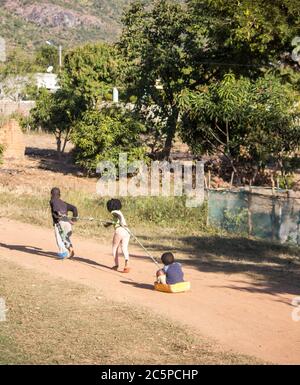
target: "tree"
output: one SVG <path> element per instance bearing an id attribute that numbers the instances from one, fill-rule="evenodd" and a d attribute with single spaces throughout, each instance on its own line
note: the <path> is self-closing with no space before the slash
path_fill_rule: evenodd
<path id="1" fill-rule="evenodd" d="M 70 140 L 70 136 L 75 124 L 81 115 L 81 111 L 78 107 L 81 103 L 80 98 L 69 94 L 64 89 L 60 89 L 53 93 L 44 88 L 38 89 L 38 94 L 36 100 L 36 106 L 31 110 L 28 124 L 33 128 L 37 128 L 41 127 L 45 130 L 54 134 L 56 139 L 58 156 L 60 157 L 62 153 L 64 153 L 67 142 Z"/>
<path id="2" fill-rule="evenodd" d="M 113 46 L 103 43 L 97 43 L 95 44 L 87 44 L 73 49 L 66 53 L 64 60 L 64 69 L 60 77 L 60 83 L 61 87 L 76 96 L 83 98 L 85 109 L 97 106 L 104 100 L 111 99 L 112 91 L 113 86 L 117 85 L 120 61 L 119 57 L 116 50 Z"/>
<path id="3" fill-rule="evenodd" d="M 53 66 L 53 72 L 58 72 L 59 68 L 58 57 L 58 49 L 55 47 L 51 45 L 44 45 L 39 48 L 36 52 L 35 57 L 35 61 L 36 65 L 40 67 L 42 70 L 42 72 L 45 72 L 49 66 Z"/>
<path id="4" fill-rule="evenodd" d="M 60 88 L 53 94 L 45 89 L 40 89 L 37 94 L 36 105 L 31 111 L 31 115 L 29 123 L 33 128 L 41 126 L 46 130 L 53 133 L 56 139 L 58 155 L 60 156 L 64 151 L 67 143 L 71 138 L 71 134 L 86 111 L 95 109 L 99 107 L 100 102 L 104 100 L 107 95 L 112 92 L 112 85 L 115 84 L 117 71 L 117 61 L 114 48 L 105 44 L 87 44 L 87 45 L 73 49 L 66 53 L 64 60 L 64 67 L 59 76 L 59 82 Z"/>
<path id="5" fill-rule="evenodd" d="M 282 60 L 282 55 L 287 53 L 290 57 L 293 49 L 292 44 L 293 37 L 300 35 L 300 9 L 298 0 L 234 0 L 230 1 L 218 0 L 187 0 L 190 18 L 190 23 L 188 29 L 188 43 L 186 47 L 194 70 L 193 75 L 197 78 L 198 69 L 206 68 L 208 73 L 213 72 L 216 79 L 220 79 L 230 71 L 236 74 L 252 77 L 260 76 L 266 68 L 276 68 Z"/>
<path id="6" fill-rule="evenodd" d="M 128 64 L 124 70 L 124 81 L 127 87 L 128 95 L 137 95 L 136 109 L 142 111 L 146 108 L 152 108 L 156 115 L 163 124 L 162 136 L 165 138 L 163 156 L 169 158 L 175 134 L 178 128 L 179 109 L 177 103 L 177 97 L 183 88 L 187 86 L 191 80 L 189 75 L 190 69 L 185 59 L 184 47 L 186 14 L 182 5 L 166 0 L 156 0 L 150 8 L 139 1 L 134 3 L 124 16 L 123 21 L 124 26 L 122 35 L 118 45 Z"/>
<path id="7" fill-rule="evenodd" d="M 238 166 L 244 166 L 246 161 L 251 163 L 253 172 L 256 168 L 263 170 L 270 157 L 274 158 L 279 168 L 284 174 L 284 157 L 296 150 L 300 142 L 299 112 L 295 99 L 295 94 L 280 83 L 278 79 L 268 76 L 252 81 L 248 78 L 237 79 L 233 74 L 227 74 L 222 81 L 211 85 L 197 92 L 187 90 L 182 93 L 180 103 L 183 112 L 182 117 L 183 123 L 181 135 L 184 141 L 189 144 L 195 154 L 214 153 L 220 152 L 227 158 L 236 174 L 240 173 Z"/>
<path id="8" fill-rule="evenodd" d="M 76 147 L 75 152 L 75 157 L 77 164 L 81 165 L 90 172 L 95 172 L 98 163 L 102 160 L 111 161 L 117 165 L 119 158 L 119 153 L 126 152 L 128 156 L 128 160 L 141 159 L 145 158 L 145 149 L 142 143 L 141 134 L 144 130 L 144 126 L 135 118 L 132 113 L 120 107 L 105 107 L 100 110 L 95 109 L 86 111 L 78 122 L 72 134 L 72 140 Z"/>
<path id="9" fill-rule="evenodd" d="M 26 94 L 26 88 L 34 83 L 33 73 L 41 69 L 34 61 L 34 56 L 28 54 L 20 49 L 14 49 L 8 53 L 6 61 L 0 64 L 0 81 L 2 88 L 2 94 L 0 97 L 6 97 L 12 100 L 17 101 L 23 98 Z"/>

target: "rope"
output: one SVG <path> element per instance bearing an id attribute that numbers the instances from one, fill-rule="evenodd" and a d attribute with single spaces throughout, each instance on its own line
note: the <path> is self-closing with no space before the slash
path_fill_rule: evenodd
<path id="1" fill-rule="evenodd" d="M 156 260 L 149 252 L 139 240 L 127 226 L 120 226 L 123 228 L 130 234 L 133 238 L 141 247 L 146 253 L 148 257 L 152 258 L 151 259 L 158 267 L 160 270 L 160 266 L 159 264 Z M 105 224 L 114 224 L 114 222 L 110 221 L 106 221 L 99 219 L 98 219 L 91 217 L 72 217 L 74 218 L 65 217 L 69 220 L 76 219 L 76 220 L 87 221 L 94 221 L 99 222 Z"/>
<path id="2" fill-rule="evenodd" d="M 134 239 L 142 248 L 151 259 L 158 267 L 160 270 L 160 266 L 159 264 L 156 260 L 148 251 L 138 239 L 131 231 L 128 227 L 127 227 L 121 226 L 127 230 L 127 231 Z"/>

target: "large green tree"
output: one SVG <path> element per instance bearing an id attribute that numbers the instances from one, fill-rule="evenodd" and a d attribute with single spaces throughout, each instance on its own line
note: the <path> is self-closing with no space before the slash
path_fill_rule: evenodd
<path id="1" fill-rule="evenodd" d="M 53 46 L 54 45 L 43 45 L 36 50 L 35 55 L 35 63 L 41 68 L 42 72 L 46 71 L 48 67 L 52 66 L 53 68 L 53 72 L 56 73 L 60 70 L 59 69 L 58 48 Z"/>
<path id="2" fill-rule="evenodd" d="M 107 106 L 100 110 L 92 109 L 85 112 L 82 117 L 77 123 L 72 135 L 72 140 L 76 147 L 75 152 L 75 157 L 77 164 L 81 165 L 91 173 L 96 172 L 97 164 L 101 161 L 110 161 L 117 165 L 119 160 L 119 154 L 126 151 L 129 161 L 145 158 L 145 150 L 141 136 L 141 134 L 144 130 L 144 126 L 136 119 L 132 113 L 121 107 L 113 106 Z"/>
<path id="3" fill-rule="evenodd" d="M 215 77 L 219 79 L 230 70 L 235 73 L 253 77 L 261 75 L 261 71 L 267 68 L 277 67 L 283 60 L 283 55 L 291 56 L 293 48 L 292 41 L 295 36 L 300 36 L 300 9 L 298 0 L 233 0 L 229 1 L 223 0 L 187 0 L 190 18 L 190 23 L 188 29 L 188 42 L 187 49 L 189 53 L 195 77 L 200 69 L 206 68 L 207 73 L 214 72 Z"/>
<path id="4" fill-rule="evenodd" d="M 279 170 L 284 174 L 284 159 L 296 150 L 300 142 L 300 112 L 295 98 L 295 94 L 292 90 L 281 84 L 279 80 L 271 76 L 262 77 L 253 82 L 248 78 L 237 78 L 232 74 L 226 74 L 222 81 L 210 85 L 197 92 L 188 90 L 182 93 L 180 104 L 182 109 L 183 128 L 181 134 L 184 141 L 189 144 L 195 154 L 204 155 L 207 151 L 211 154 L 222 153 L 228 160 L 235 174 L 241 174 L 246 163 L 251 164 L 253 173 L 257 170 L 263 170 L 267 163 L 271 159 L 275 160 Z"/>
<path id="5" fill-rule="evenodd" d="M 107 99 L 112 93 L 112 86 L 115 85 L 117 77 L 117 66 L 118 60 L 115 49 L 111 46 L 103 43 L 104 44 L 89 44 L 75 48 L 67 52 L 64 58 L 64 64 L 63 69 L 59 75 L 59 90 L 54 93 L 49 92 L 45 89 L 40 89 L 36 98 L 36 107 L 32 109 L 29 124 L 33 127 L 41 127 L 55 135 L 57 144 L 57 150 L 59 155 L 64 152 L 66 144 L 70 139 L 71 134 L 86 111 L 99 109 L 101 102 Z"/>
<path id="6" fill-rule="evenodd" d="M 80 119 L 82 112 L 79 107 L 82 103 L 81 97 L 70 95 L 65 89 L 60 89 L 53 93 L 44 88 L 38 90 L 36 98 L 36 106 L 31 110 L 29 119 L 26 123 L 32 128 L 41 128 L 55 135 L 57 146 L 57 151 L 59 158 L 64 151 L 67 143 L 70 139 L 70 136 L 78 119 Z"/>
<path id="7" fill-rule="evenodd" d="M 111 99 L 112 92 L 112 88 L 118 84 L 119 68 L 121 61 L 116 49 L 111 45 L 103 43 L 96 43 L 77 47 L 67 52 L 64 58 L 64 69 L 60 77 L 60 83 L 62 88 L 84 99 L 86 107 L 94 107 L 103 101 Z"/>
<path id="8" fill-rule="evenodd" d="M 151 6 L 147 6 L 139 1 L 134 3 L 123 18 L 124 29 L 118 46 L 127 61 L 127 65 L 124 69 L 124 81 L 127 86 L 128 94 L 137 96 L 136 108 L 142 111 L 149 109 L 161 123 L 162 129 L 161 135 L 164 140 L 164 147 L 163 156 L 169 157 L 173 142 L 179 122 L 179 110 L 177 102 L 177 98 L 183 88 L 189 85 L 191 80 L 189 75 L 191 70 L 185 59 L 184 45 L 185 35 L 185 27 L 187 20 L 187 15 L 181 4 L 165 0 L 155 0 Z"/>

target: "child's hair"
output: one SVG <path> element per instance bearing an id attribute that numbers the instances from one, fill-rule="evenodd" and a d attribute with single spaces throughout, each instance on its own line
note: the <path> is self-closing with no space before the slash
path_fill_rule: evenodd
<path id="1" fill-rule="evenodd" d="M 56 187 L 55 187 L 51 189 L 51 198 L 60 198 L 60 189 Z"/>
<path id="2" fill-rule="evenodd" d="M 173 263 L 175 259 L 173 254 L 170 252 L 165 252 L 167 253 L 163 253 L 161 257 L 161 260 L 164 265 L 169 265 Z"/>
<path id="3" fill-rule="evenodd" d="M 121 201 L 118 199 L 110 199 L 107 203 L 107 208 L 109 212 L 111 212 L 115 210 L 120 210 L 122 207 Z"/>

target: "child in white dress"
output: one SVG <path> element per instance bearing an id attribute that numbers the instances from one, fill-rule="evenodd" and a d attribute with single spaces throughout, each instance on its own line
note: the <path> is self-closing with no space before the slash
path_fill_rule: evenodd
<path id="1" fill-rule="evenodd" d="M 114 265 L 111 269 L 118 270 L 119 264 L 119 250 L 121 246 L 125 261 L 125 266 L 123 270 L 124 273 L 128 273 L 130 269 L 129 268 L 129 254 L 128 247 L 130 238 L 130 234 L 127 225 L 126 221 L 122 212 L 120 211 L 122 207 L 120 200 L 116 199 L 112 199 L 107 202 L 107 208 L 109 212 L 113 215 L 113 224 L 115 228 L 112 245 L 112 250 L 114 261 Z"/>

